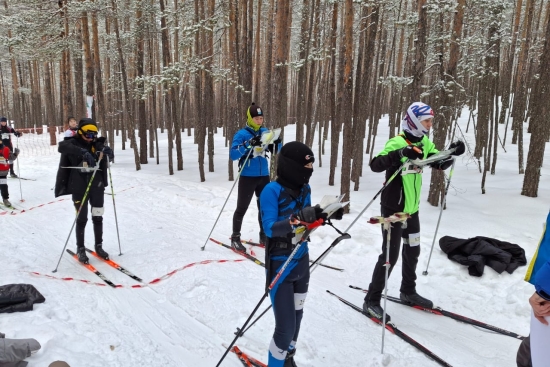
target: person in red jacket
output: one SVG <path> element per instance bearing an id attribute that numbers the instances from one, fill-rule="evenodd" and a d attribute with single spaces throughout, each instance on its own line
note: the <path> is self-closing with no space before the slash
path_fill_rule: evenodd
<path id="1" fill-rule="evenodd" d="M 7 124 L 7 117 L 0 117 L 0 135 L 4 146 L 7 146 L 10 150 L 10 152 L 14 152 L 16 156 L 18 153 L 18 151 L 14 149 L 13 145 L 11 141 L 11 137 L 10 134 L 14 134 L 17 138 L 18 137 L 22 136 L 22 133 L 17 131 Z M 13 163 L 11 163 L 9 169 L 11 177 L 18 178 L 17 174 L 14 172 Z"/>
<path id="2" fill-rule="evenodd" d="M 4 145 L 0 139 L 0 192 L 3 200 L 3 204 L 8 207 L 11 207 L 11 204 L 9 200 L 9 195 L 7 181 L 7 176 L 10 170 L 10 154 L 14 159 L 13 155 L 8 147 Z"/>

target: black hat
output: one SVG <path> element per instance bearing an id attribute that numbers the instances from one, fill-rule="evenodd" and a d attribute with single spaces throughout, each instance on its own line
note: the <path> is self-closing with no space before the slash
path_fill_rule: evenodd
<path id="1" fill-rule="evenodd" d="M 313 168 L 307 168 L 304 166 L 315 161 L 313 152 L 308 146 L 300 142 L 295 141 L 285 144 L 280 150 L 278 158 L 277 171 L 277 182 L 286 187 L 293 189 L 298 189 L 309 182 L 309 180 L 313 172 Z"/>
<path id="2" fill-rule="evenodd" d="M 261 107 L 257 105 L 253 102 L 249 108 L 248 107 L 248 112 L 251 118 L 253 118 L 259 116 L 265 116 Z"/>
<path id="3" fill-rule="evenodd" d="M 1 117 L 0 120 L 0 122 L 7 122 L 7 118 L 5 117 Z"/>
<path id="4" fill-rule="evenodd" d="M 89 130 L 97 132 L 98 130 L 96 122 L 93 119 L 89 118 L 83 118 L 79 121 L 78 128 L 80 130 L 87 131 Z"/>

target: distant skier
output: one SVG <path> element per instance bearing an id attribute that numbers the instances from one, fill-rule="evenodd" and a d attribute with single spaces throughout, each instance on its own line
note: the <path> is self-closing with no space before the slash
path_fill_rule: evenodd
<path id="1" fill-rule="evenodd" d="M 428 308 L 433 307 L 433 303 L 416 292 L 416 269 L 420 252 L 420 237 L 419 204 L 422 181 L 422 168 L 411 164 L 405 167 L 399 176 L 398 174 L 381 194 L 381 216 L 387 217 L 397 212 L 406 212 L 412 216 L 404 223 L 393 223 L 391 231 L 390 256 L 390 274 L 399 256 L 401 243 L 403 237 L 403 254 L 402 277 L 400 292 L 400 298 L 406 302 Z M 439 152 L 434 144 L 428 137 L 429 131 L 432 126 L 434 114 L 430 106 L 420 102 L 416 102 L 410 105 L 401 124 L 403 132 L 387 141 L 383 150 L 371 161 L 370 166 L 373 172 L 386 172 L 386 181 L 390 178 L 406 159 L 423 159 Z M 374 268 L 372 278 L 363 307 L 365 312 L 381 320 L 383 316 L 383 310 L 380 304 L 382 293 L 385 283 L 385 270 L 387 233 L 383 232 L 382 252 Z M 452 165 L 452 158 L 448 157 L 429 165 L 433 168 L 445 170 Z M 464 142 L 458 141 L 451 144 L 449 148 L 457 148 L 452 155 L 462 155 L 465 151 Z M 386 313 L 386 320 L 390 322 L 390 316 Z"/>
<path id="2" fill-rule="evenodd" d="M 299 142 L 290 142 L 283 146 L 278 156 L 277 171 L 277 180 L 266 185 L 260 197 L 260 204 L 263 227 L 268 238 L 266 246 L 266 282 L 270 284 L 280 268 L 288 258 L 297 243 L 294 231 L 301 221 L 311 223 L 321 218 L 326 220 L 327 216 L 319 206 L 311 207 L 311 189 L 308 183 L 313 172 L 314 154 L 308 146 Z M 275 319 L 275 330 L 269 348 L 268 367 L 297 367 L 294 361 L 295 349 L 303 313 L 303 309 L 309 285 L 309 266 L 308 243 L 304 242 L 270 293 Z M 332 219 L 342 219 L 343 208 L 332 215 Z"/>
<path id="3" fill-rule="evenodd" d="M 4 206 L 8 207 L 12 207 L 11 203 L 9 200 L 9 193 L 8 189 L 7 176 L 9 172 L 10 168 L 9 160 L 13 161 L 16 157 L 10 150 L 7 146 L 3 144 L 3 140 L 0 140 L 0 190 L 3 201 Z"/>
<path id="4" fill-rule="evenodd" d="M 71 138 L 77 134 L 78 126 L 78 124 L 75 118 L 71 116 L 71 117 L 68 118 L 68 128 L 64 133 L 64 138 L 65 140 Z"/>
<path id="5" fill-rule="evenodd" d="M 16 157 L 19 153 L 18 149 L 14 150 L 10 134 L 14 134 L 17 138 L 18 137 L 22 136 L 22 133 L 17 131 L 8 125 L 6 117 L 0 117 L 0 133 L 3 144 L 10 149 L 10 152 L 14 153 Z M 19 176 L 14 172 L 13 163 L 10 163 L 9 168 L 10 176 L 16 178 Z"/>
<path id="6" fill-rule="evenodd" d="M 261 243 L 265 243 L 265 236 L 259 211 L 259 197 L 264 187 L 270 182 L 269 175 L 269 162 L 264 155 L 254 157 L 252 152 L 249 156 L 251 148 L 262 145 L 261 135 L 269 130 L 263 126 L 264 114 L 262 109 L 253 102 L 247 110 L 247 122 L 246 127 L 236 132 L 233 138 L 229 156 L 233 160 L 239 160 L 239 169 L 242 170 L 238 184 L 238 189 L 237 206 L 233 216 L 233 220 L 231 241 L 231 245 L 235 250 L 246 253 L 246 249 L 242 243 L 240 238 L 243 219 L 255 193 L 257 198 L 258 212 L 258 220 L 260 228 L 259 239 Z M 273 153 L 279 147 L 280 141 L 278 138 L 268 149 Z M 248 159 L 245 165 L 247 155 Z"/>
<path id="7" fill-rule="evenodd" d="M 83 263 L 89 263 L 84 246 L 84 239 L 85 227 L 88 219 L 87 208 L 90 201 L 95 241 L 95 251 L 101 258 L 108 259 L 109 255 L 103 248 L 103 238 L 104 188 L 108 186 L 107 165 L 107 159 L 112 159 L 114 155 L 112 149 L 105 145 L 105 137 L 97 137 L 98 133 L 97 124 L 92 119 L 84 118 L 79 121 L 77 132 L 74 138 L 59 142 L 58 150 L 61 154 L 55 189 L 55 197 L 71 194 L 76 211 L 82 204 L 82 209 L 76 222 L 77 257 Z M 99 163 L 99 169 L 94 177 L 93 182 L 89 185 L 91 179 L 93 172 L 83 172 L 79 169 L 61 168 L 65 167 L 80 167 L 85 163 L 91 168 L 96 166 L 101 151 L 105 156 Z M 86 200 L 82 203 L 86 191 L 89 186 L 89 190 Z"/>

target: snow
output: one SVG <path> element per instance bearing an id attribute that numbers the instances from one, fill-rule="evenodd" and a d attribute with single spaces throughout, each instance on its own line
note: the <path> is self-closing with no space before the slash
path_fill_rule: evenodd
<path id="1" fill-rule="evenodd" d="M 234 183 L 227 180 L 228 152 L 220 129 L 216 135 L 215 172 L 206 173 L 206 182 L 200 182 L 194 138 L 182 133 L 184 170 L 168 176 L 166 133 L 159 134 L 161 165 L 153 159 L 136 172 L 132 150 L 121 151 L 120 135 L 115 144 L 116 163 L 111 167 L 123 256 L 119 256 L 112 197 L 105 195 L 104 246 L 114 260 L 147 281 L 196 262 L 159 283 L 140 289 L 129 288 L 137 282 L 91 257 L 91 263 L 123 289 L 60 280 L 29 274 L 33 272 L 102 283 L 100 279 L 64 253 L 58 273 L 52 274 L 75 216 L 69 196 L 54 200 L 53 189 L 59 156 L 55 148 L 33 149 L 32 145 L 48 137 L 28 134 L 19 139 L 21 175 L 37 181 L 20 181 L 24 202 L 20 202 L 19 180 L 8 180 L 12 204 L 26 212 L 0 216 L 3 239 L 0 261 L 0 284 L 31 283 L 46 297 L 46 303 L 35 305 L 33 312 L 0 314 L 0 330 L 10 338 L 37 338 L 43 349 L 28 359 L 30 366 L 45 367 L 55 360 L 66 360 L 72 367 L 113 366 L 215 366 L 234 336 L 234 330 L 242 325 L 263 295 L 264 269 L 250 261 L 197 263 L 206 260 L 236 260 L 244 258 L 209 241 L 200 251 Z M 390 333 L 385 336 L 385 355 L 380 354 L 382 328 L 327 293 L 328 289 L 361 307 L 363 294 L 347 285 L 367 287 L 381 246 L 380 228 L 367 223 L 368 217 L 379 214 L 378 198 L 349 232 L 352 238 L 337 245 L 324 262 L 345 269 L 342 273 L 319 266 L 312 275 L 295 360 L 300 367 L 325 366 L 438 366 L 435 362 Z M 486 195 L 481 195 L 481 176 L 476 163 L 466 155 L 458 159 L 437 238 L 446 235 L 465 238 L 482 235 L 516 243 L 524 248 L 529 262 L 535 250 L 549 206 L 550 188 L 549 172 L 543 168 L 538 199 L 520 196 L 523 179 L 517 169 L 517 146 L 510 143 L 510 132 L 505 153 L 499 145 L 497 173 L 487 176 Z M 526 336 L 529 332 L 530 309 L 527 301 L 534 288 L 523 280 L 526 267 L 500 275 L 488 267 L 481 278 L 469 277 L 467 268 L 449 261 L 436 242 L 428 275 L 423 277 L 440 209 L 427 204 L 430 169 L 425 170 L 421 209 L 422 251 L 418 267 L 418 292 L 443 308 Z M 397 326 L 453 366 L 515 366 L 515 355 L 520 341 L 439 316 L 388 302 L 387 308 Z M 381 187 L 384 175 L 371 172 L 366 157 L 359 191 L 351 193 L 351 212 L 335 225 L 341 230 L 346 229 Z M 271 310 L 236 343 L 244 352 L 265 361 L 274 326 Z M 335 186 L 328 186 L 330 143 L 325 143 L 324 167 L 315 166 L 312 182 L 312 203 L 319 202 L 324 195 L 339 195 L 339 170 Z M 211 237 L 228 242 L 237 194 L 234 189 Z M 310 249 L 312 260 L 319 256 L 339 234 L 326 225 L 312 235 Z M 252 203 L 245 217 L 241 238 L 258 240 L 257 205 Z M 388 294 L 398 296 L 401 268 L 400 259 L 390 280 Z M 388 137 L 387 118 L 381 121 L 375 151 L 379 151 Z M 221 366 L 242 366 L 233 354 L 229 354 Z M 287 142 L 295 136 L 295 124 L 284 128 Z M 86 234 L 88 246 L 94 242 L 90 222 Z M 474 139 L 472 127 L 466 137 L 473 151 Z M 257 257 L 263 261 L 263 249 L 251 248 Z M 69 248 L 75 249 L 74 233 L 70 234 Z M 270 304 L 266 299 L 256 315 Z M 465 130 L 466 119 L 459 120 Z M 525 148 L 530 135 L 525 133 Z M 546 151 L 545 167 L 550 161 Z M 317 153 L 317 137 L 313 149 Z"/>

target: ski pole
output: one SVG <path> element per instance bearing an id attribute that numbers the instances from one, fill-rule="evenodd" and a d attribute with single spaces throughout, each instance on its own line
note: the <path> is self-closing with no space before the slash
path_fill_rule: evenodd
<path id="1" fill-rule="evenodd" d="M 17 159 L 17 167 L 18 175 L 20 190 L 20 198 L 21 196 L 20 202 L 24 202 L 23 196 L 22 193 L 21 174 L 19 164 L 19 159 Z M 18 146 L 18 142 L 19 136 L 16 136 L 16 150 L 19 151 Z M 19 156 L 15 157 L 18 158 L 18 157 Z"/>
<path id="2" fill-rule="evenodd" d="M 107 165 L 111 190 L 114 211 L 116 228 L 119 247 L 119 256 L 123 255 L 122 254 L 121 249 L 121 244 L 120 240 L 118 223 L 117 216 L 115 200 L 115 196 L 114 189 L 112 181 L 112 178 L 109 159 L 107 159 Z"/>
<path id="3" fill-rule="evenodd" d="M 210 238 L 211 235 L 223 211 L 236 184 L 239 179 L 242 172 L 249 158 L 251 153 L 253 152 L 253 149 L 250 149 L 242 166 L 241 167 L 228 195 L 225 201 L 215 222 L 204 244 L 201 248 L 202 251 L 204 251 L 206 244 Z"/>
<path id="4" fill-rule="evenodd" d="M 329 252 L 339 243 L 343 240 L 351 238 L 351 236 L 347 233 L 343 233 L 341 232 L 329 222 L 328 224 L 336 230 L 340 235 L 340 236 L 335 239 L 331 244 L 316 260 L 311 263 L 309 268 L 310 274 L 316 269 L 320 262 L 326 255 Z M 239 337 L 243 336 L 248 330 L 272 308 L 272 305 L 271 305 L 263 311 L 245 330 L 238 328 L 235 334 Z"/>
<path id="5" fill-rule="evenodd" d="M 88 196 L 89 191 L 96 173 L 99 168 L 99 162 L 100 164 L 102 157 L 103 159 L 103 152 L 100 152 L 99 161 L 98 159 L 97 165 L 94 169 L 91 177 L 88 184 L 81 203 L 77 212 L 71 228 L 63 249 L 60 256 L 57 264 L 55 270 L 54 268 L 53 273 L 56 273 L 62 257 L 64 253 L 71 235 L 74 228 L 79 215 Z"/>
<path id="6" fill-rule="evenodd" d="M 410 162 L 409 161 L 408 158 L 392 175 L 386 182 L 383 187 L 379 190 L 371 200 L 362 210 L 348 227 L 345 231 L 345 233 L 349 233 L 348 232 L 364 213 L 372 204 L 383 191 L 393 180 L 401 171 L 406 164 Z M 319 264 L 321 264 L 324 259 L 332 249 L 331 247 L 329 251 L 320 259 Z"/>
<path id="7" fill-rule="evenodd" d="M 428 275 L 428 269 L 431 259 L 432 254 L 434 247 L 440 222 L 442 215 L 443 210 L 446 204 L 446 200 L 451 180 L 454 170 L 456 160 L 457 159 L 453 157 L 453 161 L 449 175 L 447 183 L 444 194 L 444 197 L 442 202 L 440 211 L 435 231 L 432 243 L 428 261 L 426 268 L 426 269 L 422 274 L 426 276 Z"/>
<path id="8" fill-rule="evenodd" d="M 277 282 L 280 278 L 282 274 L 288 266 L 304 242 L 312 231 L 314 229 L 322 225 L 323 221 L 324 220 L 320 219 L 308 225 L 298 243 L 294 249 L 273 279 L 267 288 L 262 297 L 250 315 L 241 328 L 241 330 L 244 330 L 254 315 Z M 236 335 L 232 342 L 227 348 L 223 355 L 216 366 L 219 367 L 220 365 L 239 337 L 241 335 Z"/>
<path id="9" fill-rule="evenodd" d="M 409 214 L 403 213 L 396 213 L 388 217 L 374 217 L 370 218 L 369 223 L 374 224 L 383 224 L 383 230 L 387 231 L 386 248 L 386 261 L 384 265 L 385 269 L 385 276 L 384 299 L 383 315 L 382 324 L 382 335 L 381 354 L 385 353 L 384 352 L 384 346 L 386 318 L 387 296 L 387 292 L 389 273 L 389 269 L 391 265 L 389 258 L 391 234 L 391 224 L 395 222 L 403 222 L 410 218 Z"/>

